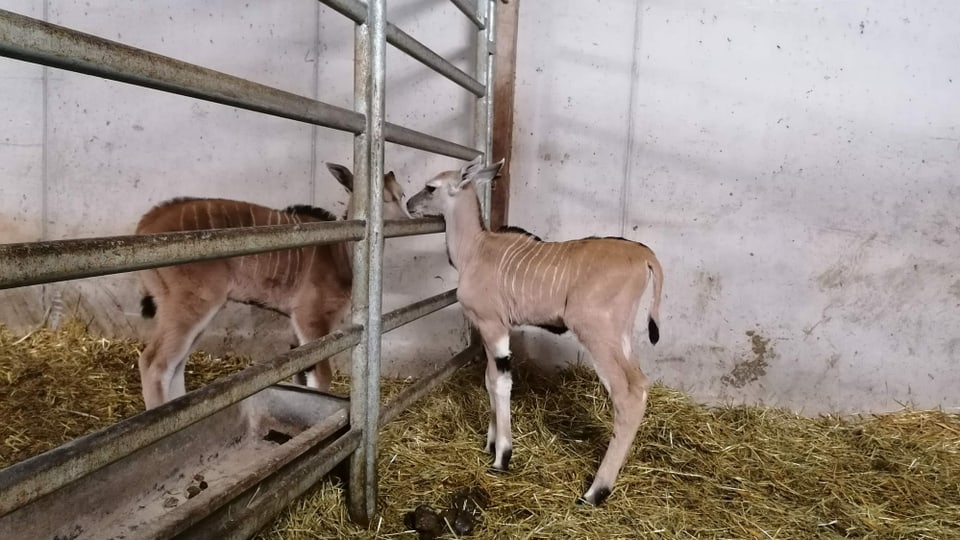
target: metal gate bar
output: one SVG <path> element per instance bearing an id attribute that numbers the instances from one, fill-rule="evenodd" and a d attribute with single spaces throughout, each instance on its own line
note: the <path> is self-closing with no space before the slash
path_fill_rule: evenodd
<path id="1" fill-rule="evenodd" d="M 477 5 L 469 0 L 451 0 L 454 5 L 472 22 L 481 30 L 485 27 L 486 21 L 484 18 L 478 15 Z"/>
<path id="2" fill-rule="evenodd" d="M 439 232 L 444 228 L 437 220 L 383 223 L 381 210 L 384 141 L 462 159 L 490 154 L 492 99 L 492 27 L 495 0 L 476 0 L 476 10 L 465 0 L 452 1 L 478 27 L 477 78 L 471 77 L 386 20 L 384 0 L 372 0 L 366 6 L 355 0 L 320 0 L 358 23 L 355 35 L 355 112 L 257 83 L 0 9 L 0 55 L 354 133 L 354 166 L 357 178 L 368 180 L 354 184 L 355 221 L 302 225 L 272 226 L 133 237 L 125 236 L 0 246 L 0 289 L 337 241 L 354 240 L 354 325 L 235 375 L 216 381 L 179 399 L 0 471 L 0 516 L 248 396 L 354 344 L 353 380 L 351 401 L 353 424 L 348 442 L 312 457 L 338 460 L 357 443 L 351 461 L 350 511 L 355 520 L 365 523 L 376 508 L 376 459 L 377 429 L 381 420 L 379 401 L 379 366 L 381 331 L 388 331 L 456 302 L 453 290 L 380 316 L 383 238 Z M 475 149 L 384 121 L 385 47 L 387 41 L 478 97 L 475 115 Z M 437 381 L 420 381 L 383 415 L 389 417 L 427 391 Z M 453 360 L 438 372 L 445 379 L 459 364 Z M 483 196 L 485 221 L 489 215 L 488 194 Z"/>
<path id="3" fill-rule="evenodd" d="M 126 272 L 171 265 L 338 242 L 360 240 L 364 234 L 364 223 L 360 220 L 278 225 L 141 235 L 131 235 L 9 244 L 0 244 L 0 289 L 18 287 Z M 444 232 L 444 224 L 441 218 L 411 220 L 392 220 L 384 222 L 384 237 L 392 238 Z"/>
<path id="4" fill-rule="evenodd" d="M 477 96 L 482 96 L 485 92 L 485 86 L 421 43 L 391 23 L 387 22 L 386 31 L 386 41 L 400 50 Z M 358 24 L 365 24 L 367 15 L 367 6 L 359 0 L 321 0 L 325 4 Z"/>
<path id="5" fill-rule="evenodd" d="M 84 476 L 209 416 L 267 387 L 310 367 L 320 360 L 338 353 L 360 342 L 360 327 L 352 326 L 335 332 L 276 357 L 267 362 L 254 364 L 241 371 L 216 380 L 180 398 L 77 439 L 0 471 L 0 516 L 15 510 Z M 456 303 L 455 289 L 384 314 L 382 325 L 385 333 Z"/>
<path id="6" fill-rule="evenodd" d="M 0 55 L 26 61 L 195 98 L 348 132 L 359 133 L 365 128 L 362 114 L 220 72 L 8 11 L 0 10 Z M 470 159 L 483 152 L 393 124 L 388 124 L 384 132 L 387 141 L 460 159 Z"/>

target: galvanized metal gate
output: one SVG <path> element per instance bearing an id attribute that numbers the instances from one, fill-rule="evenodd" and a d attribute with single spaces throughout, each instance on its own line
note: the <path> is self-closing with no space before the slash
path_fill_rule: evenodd
<path id="1" fill-rule="evenodd" d="M 443 222 L 437 219 L 389 222 L 382 221 L 383 159 L 385 141 L 466 160 L 483 154 L 489 162 L 492 142 L 492 92 L 495 0 L 451 0 L 478 29 L 476 74 L 467 74 L 386 20 L 385 0 L 320 0 L 355 23 L 355 103 L 352 111 L 198 66 L 0 9 L 0 55 L 8 57 L 354 133 L 355 220 L 347 221 L 140 236 L 124 236 L 0 245 L 0 289 L 11 288 L 331 242 L 355 240 L 352 325 L 276 358 L 220 380 L 178 399 L 14 466 L 0 473 L 0 518 L 91 473 L 183 429 L 328 357 L 353 346 L 349 429 L 331 444 L 304 453 L 296 471 L 268 479 L 278 495 L 269 508 L 240 516 L 224 511 L 207 519 L 209 527 L 228 537 L 246 537 L 262 527 L 282 505 L 287 504 L 344 459 L 350 458 L 350 514 L 357 522 L 366 523 L 377 507 L 376 453 L 379 427 L 480 352 L 476 341 L 434 374 L 422 379 L 381 411 L 379 378 L 381 334 L 457 302 L 454 289 L 386 314 L 380 318 L 383 238 L 443 232 Z M 385 121 L 385 59 L 388 42 L 476 96 L 473 149 Z M 481 196 L 485 218 L 489 220 L 489 190 Z"/>

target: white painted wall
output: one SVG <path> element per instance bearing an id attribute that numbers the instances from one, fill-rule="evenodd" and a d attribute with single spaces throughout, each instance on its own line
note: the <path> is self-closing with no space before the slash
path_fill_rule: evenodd
<path id="1" fill-rule="evenodd" d="M 0 62 L 0 243 L 131 233 L 139 217 L 155 204 L 175 196 L 211 196 L 241 199 L 276 207 L 311 202 L 342 214 L 348 196 L 323 165 L 328 161 L 352 165 L 352 135 L 209 103 L 7 59 Z M 146 3 L 18 0 L 4 0 L 0 7 L 349 108 L 353 106 L 353 23 L 317 2 L 195 2 L 179 0 Z M 150 326 L 139 317 L 139 290 L 134 275 L 122 275 L 0 292 L 0 321 L 24 330 L 41 323 L 55 293 L 60 292 L 68 310 L 91 320 L 93 328 L 115 335 L 145 336 Z M 473 101 L 467 92 L 392 48 L 388 52 L 388 120 L 472 146 Z M 447 267 L 440 234 L 429 237 L 389 240 L 385 259 L 384 310 L 390 310 L 455 286 L 455 273 Z M 390 1 L 389 19 L 470 73 L 473 69 L 474 26 L 447 0 Z M 384 342 L 384 373 L 419 372 L 426 365 L 442 361 L 465 344 L 463 321 L 454 307 L 388 335 Z M 228 304 L 198 344 L 215 352 L 234 348 L 263 357 L 285 350 L 296 340 L 285 319 L 257 308 Z M 450 166 L 457 161 L 388 144 L 385 162 L 411 194 L 427 172 Z"/>
<path id="2" fill-rule="evenodd" d="M 811 411 L 886 411 L 908 401 L 924 407 L 957 407 L 960 384 L 960 78 L 960 3 L 945 1 L 812 1 L 522 0 L 519 35 L 510 221 L 552 241 L 591 235 L 621 235 L 649 244 L 659 256 L 667 272 L 660 345 L 651 347 L 639 329 L 643 367 L 649 375 L 709 401 L 760 402 Z M 521 332 L 521 345 L 542 363 L 576 361 L 583 353 L 573 340 L 532 330 Z"/>

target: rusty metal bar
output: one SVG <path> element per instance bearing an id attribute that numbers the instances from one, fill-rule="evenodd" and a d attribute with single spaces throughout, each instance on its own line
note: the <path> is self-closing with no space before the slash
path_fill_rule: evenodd
<path id="1" fill-rule="evenodd" d="M 118 273 L 175 264 L 259 253 L 281 249 L 361 239 L 364 225 L 359 221 L 336 221 L 330 222 L 166 233 L 162 234 L 135 235 L 10 244 L 0 245 L 0 289 Z"/>
<path id="2" fill-rule="evenodd" d="M 420 218 L 411 220 L 390 220 L 384 221 L 384 237 L 391 238 L 431 234 L 441 233 L 445 231 L 445 225 L 442 218 Z"/>
<path id="3" fill-rule="evenodd" d="M 237 256 L 337 242 L 363 239 L 363 222 L 358 220 L 310 223 L 141 235 L 132 235 L 11 244 L 0 244 L 0 289 L 17 287 L 126 272 L 177 264 Z M 412 220 L 391 220 L 384 223 L 384 237 L 400 237 L 444 232 L 443 220 L 438 218 L 423 218 Z"/>
<path id="4" fill-rule="evenodd" d="M 250 81 L 109 40 L 0 9 L 0 55 L 22 60 L 164 91 L 350 132 L 356 133 L 363 129 L 363 117 L 358 113 Z"/>
<path id="5" fill-rule="evenodd" d="M 476 25 L 478 29 L 482 30 L 485 28 L 486 22 L 483 17 L 479 15 L 475 5 L 471 3 L 471 0 L 451 0 L 454 5 Z"/>
<path id="6" fill-rule="evenodd" d="M 269 386 L 311 367 L 321 360 L 344 350 L 360 341 L 360 327 L 353 326 L 341 331 L 337 331 L 265 362 L 253 364 L 241 371 L 215 381 L 183 396 L 106 428 L 79 438 L 59 447 L 14 465 L 0 472 L 0 515 L 4 515 L 93 471 L 130 454 L 225 408 Z"/>
<path id="7" fill-rule="evenodd" d="M 380 425 L 383 426 L 392 421 L 401 413 L 410 406 L 415 403 L 430 391 L 445 381 L 459 369 L 482 355 L 483 349 L 480 344 L 472 344 L 466 349 L 457 354 L 432 373 L 419 379 L 410 386 L 405 389 L 382 409 L 380 415 Z"/>
<path id="8" fill-rule="evenodd" d="M 479 82 L 393 24 L 388 22 L 386 26 L 386 40 L 398 49 L 477 96 L 482 96 L 485 92 L 485 87 Z M 367 5 L 359 0 L 319 0 L 353 21 L 357 24 L 364 24 L 366 20 Z"/>
<path id="9" fill-rule="evenodd" d="M 384 315 L 382 323 L 384 333 L 388 332 L 444 308 L 457 303 L 456 289 L 452 289 L 442 293 L 408 305 L 390 312 Z"/>

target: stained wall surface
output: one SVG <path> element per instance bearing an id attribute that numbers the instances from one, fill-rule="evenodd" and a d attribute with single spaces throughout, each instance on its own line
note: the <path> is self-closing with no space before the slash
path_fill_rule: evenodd
<path id="1" fill-rule="evenodd" d="M 652 378 L 689 390 L 706 401 L 765 403 L 811 412 L 891 410 L 904 403 L 957 408 L 960 383 L 960 38 L 960 5 L 953 2 L 824 1 L 722 2 L 522 0 L 520 18 L 510 221 L 552 241 L 591 235 L 622 235 L 651 245 L 666 270 L 660 344 L 652 348 L 640 323 L 636 338 L 643 367 Z M 515 343 L 543 363 L 589 361 L 575 340 L 530 329 L 519 334 Z"/>

